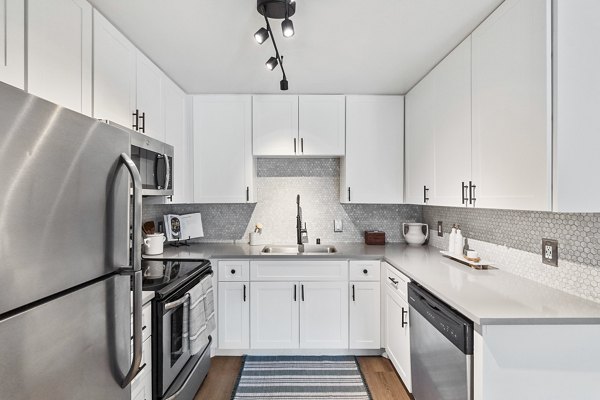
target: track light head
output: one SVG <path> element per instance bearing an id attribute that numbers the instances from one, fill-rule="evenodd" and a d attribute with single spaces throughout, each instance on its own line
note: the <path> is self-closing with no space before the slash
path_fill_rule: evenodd
<path id="1" fill-rule="evenodd" d="M 272 57 L 266 62 L 265 66 L 266 64 L 267 69 L 272 70 L 273 70 L 278 66 L 278 62 L 277 58 L 273 57 Z"/>
<path id="2" fill-rule="evenodd" d="M 285 91 L 289 90 L 288 89 L 288 83 L 287 79 L 284 78 L 284 79 L 280 81 L 280 90 Z"/>
<path id="3" fill-rule="evenodd" d="M 254 35 L 255 39 L 259 44 L 263 44 L 269 37 L 269 35 L 268 30 L 263 27 L 261 27 Z"/>
<path id="4" fill-rule="evenodd" d="M 287 18 L 282 21 L 281 27 L 282 25 L 282 32 L 284 37 L 289 38 L 295 35 L 293 23 L 290 19 Z"/>

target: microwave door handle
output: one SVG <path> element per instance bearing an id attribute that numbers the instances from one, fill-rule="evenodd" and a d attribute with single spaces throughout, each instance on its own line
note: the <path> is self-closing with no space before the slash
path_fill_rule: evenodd
<path id="1" fill-rule="evenodd" d="M 126 167 L 131 177 L 133 189 L 132 214 L 133 231 L 132 236 L 132 266 L 121 270 L 121 274 L 133 275 L 133 308 L 132 312 L 133 324 L 133 358 L 129 369 L 121 384 L 121 388 L 126 388 L 140 372 L 140 367 L 142 359 L 142 294 L 141 248 L 142 237 L 141 236 L 142 186 L 140 173 L 132 159 L 126 153 L 122 153 L 120 157 L 120 163 Z"/>
<path id="2" fill-rule="evenodd" d="M 169 186 L 171 179 L 171 168 L 169 160 L 169 158 L 166 153 L 164 156 L 166 169 L 165 174 L 165 190 L 169 188 Z"/>

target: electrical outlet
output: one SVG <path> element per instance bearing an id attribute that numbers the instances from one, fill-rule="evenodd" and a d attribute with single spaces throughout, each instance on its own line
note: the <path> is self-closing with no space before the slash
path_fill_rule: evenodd
<path id="1" fill-rule="evenodd" d="M 443 237 L 443 221 L 438 221 L 438 223 L 437 232 L 439 237 Z"/>
<path id="2" fill-rule="evenodd" d="M 544 264 L 557 267 L 558 265 L 558 241 L 550 239 L 542 239 L 542 261 Z"/>

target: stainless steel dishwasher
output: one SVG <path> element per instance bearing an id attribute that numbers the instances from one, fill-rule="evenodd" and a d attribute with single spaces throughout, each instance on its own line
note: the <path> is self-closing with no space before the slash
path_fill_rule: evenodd
<path id="1" fill-rule="evenodd" d="M 471 400 L 473 396 L 473 323 L 420 286 L 412 282 L 407 285 L 410 308 L 410 324 L 412 379 L 413 397 L 417 400 Z"/>

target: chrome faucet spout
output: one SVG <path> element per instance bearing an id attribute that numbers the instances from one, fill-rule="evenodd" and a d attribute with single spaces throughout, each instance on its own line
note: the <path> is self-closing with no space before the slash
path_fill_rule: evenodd
<path id="1" fill-rule="evenodd" d="M 304 228 L 302 228 L 302 209 L 300 205 L 300 196 L 298 193 L 296 201 L 297 205 L 296 227 L 297 239 L 297 243 L 299 246 L 303 246 L 303 244 L 308 242 L 308 236 L 306 227 L 306 223 L 304 224 Z"/>

